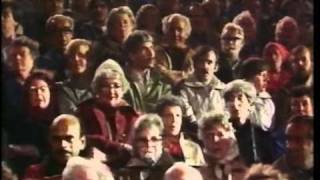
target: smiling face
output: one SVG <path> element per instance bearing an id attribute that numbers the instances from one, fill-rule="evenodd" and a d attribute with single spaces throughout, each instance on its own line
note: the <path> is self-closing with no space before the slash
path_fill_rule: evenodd
<path id="1" fill-rule="evenodd" d="M 49 106 L 50 102 L 50 89 L 47 83 L 43 80 L 39 79 L 36 79 L 32 81 L 29 89 L 31 106 L 34 108 L 45 109 Z"/>
<path id="2" fill-rule="evenodd" d="M 75 75 L 84 73 L 87 69 L 88 54 L 89 50 L 89 46 L 85 45 L 81 45 L 77 48 L 76 48 L 75 52 L 72 53 L 69 58 L 69 67 L 72 74 L 76 74 Z"/>
<path id="3" fill-rule="evenodd" d="M 164 108 L 161 114 L 161 118 L 162 117 L 165 129 L 165 134 L 168 135 L 176 136 L 179 135 L 181 129 L 182 121 L 182 110 L 180 106 L 168 106 Z"/>
<path id="4" fill-rule="evenodd" d="M 186 22 L 181 19 L 181 18 L 176 17 L 174 18 L 173 18 L 169 25 L 168 24 L 169 28 L 168 31 L 166 35 L 169 42 L 169 43 L 174 45 L 185 44 L 186 41 L 188 37 L 186 31 L 187 26 Z"/>
<path id="5" fill-rule="evenodd" d="M 104 78 L 100 80 L 100 86 L 97 93 L 98 100 L 104 104 L 108 105 L 112 107 L 117 107 L 122 100 L 123 94 L 124 94 L 123 90 L 123 86 L 122 81 L 121 82 L 119 75 L 116 79 L 116 77 L 112 78 Z"/>
<path id="6" fill-rule="evenodd" d="M 158 128 L 154 126 L 149 127 L 151 128 L 146 128 L 142 130 L 135 135 L 134 144 L 133 144 L 135 151 L 139 158 L 148 162 L 156 162 L 161 155 L 163 150 L 163 146 L 162 143 L 163 143 L 159 128 Z"/>

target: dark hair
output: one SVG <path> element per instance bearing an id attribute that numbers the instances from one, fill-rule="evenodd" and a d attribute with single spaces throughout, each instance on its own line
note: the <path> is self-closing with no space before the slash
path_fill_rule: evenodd
<path id="1" fill-rule="evenodd" d="M 182 100 L 180 97 L 173 95 L 168 95 L 163 97 L 157 102 L 155 110 L 157 114 L 161 115 L 161 114 L 166 107 L 171 106 L 171 107 L 174 106 L 179 106 L 183 112 L 184 110 L 184 108 Z"/>
<path id="2" fill-rule="evenodd" d="M 26 106 L 28 110 L 30 106 L 30 89 L 31 83 L 35 80 L 41 80 L 45 81 L 48 85 L 50 92 L 50 102 L 48 108 L 55 107 L 57 107 L 55 93 L 56 92 L 55 85 L 53 79 L 50 75 L 49 73 L 44 70 L 38 70 L 36 71 L 35 71 L 29 76 L 25 82 L 24 87 L 24 96 L 25 106 Z"/>
<path id="3" fill-rule="evenodd" d="M 130 34 L 129 36 L 124 44 L 124 48 L 125 50 L 128 54 L 136 52 L 143 43 L 147 42 L 151 42 L 153 43 L 154 41 L 152 37 L 147 31 L 141 30 L 137 30 Z"/>
<path id="4" fill-rule="evenodd" d="M 300 86 L 295 86 L 291 89 L 290 93 L 290 97 L 296 97 L 307 96 L 311 98 L 312 100 L 313 98 L 313 89 L 311 87 L 303 85 L 298 85 Z"/>
<path id="5" fill-rule="evenodd" d="M 311 129 L 308 132 L 307 138 L 313 139 L 314 135 L 314 118 L 311 116 L 302 115 L 298 115 L 291 117 L 288 122 L 287 127 L 292 124 L 298 124 L 307 126 Z"/>
<path id="6" fill-rule="evenodd" d="M 88 7 L 90 8 L 88 9 L 91 9 L 98 3 L 102 2 L 103 3 L 110 9 L 112 8 L 112 5 L 111 0 L 91 0 Z"/>
<path id="7" fill-rule="evenodd" d="M 240 73 L 241 77 L 247 80 L 248 80 L 261 72 L 269 69 L 269 65 L 266 61 L 261 58 L 257 57 L 249 57 L 248 59 L 244 60 L 244 61 L 240 68 L 241 68 Z"/>
<path id="8" fill-rule="evenodd" d="M 197 61 L 198 60 L 211 51 L 213 51 L 215 54 L 217 60 L 219 59 L 217 51 L 214 48 L 214 47 L 206 45 L 202 46 L 199 46 L 196 48 L 192 57 L 193 62 Z"/>
<path id="9" fill-rule="evenodd" d="M 39 55 L 39 43 L 36 41 L 26 36 L 20 36 L 16 38 L 15 38 L 12 43 L 11 43 L 9 47 L 11 48 L 12 47 L 24 47 L 22 46 L 29 48 L 32 56 L 34 61 L 36 59 L 37 59 Z"/>

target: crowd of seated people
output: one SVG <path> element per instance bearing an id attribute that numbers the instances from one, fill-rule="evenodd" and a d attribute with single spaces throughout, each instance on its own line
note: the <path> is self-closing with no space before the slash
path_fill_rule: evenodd
<path id="1" fill-rule="evenodd" d="M 294 4 L 289 0 L 96 0 L 1 0 L 2 30 L 1 63 L 2 91 L 2 179 L 43 180 L 187 180 L 235 180 L 263 178 L 298 180 L 313 180 L 314 151 L 313 54 L 313 0 L 296 0 Z"/>

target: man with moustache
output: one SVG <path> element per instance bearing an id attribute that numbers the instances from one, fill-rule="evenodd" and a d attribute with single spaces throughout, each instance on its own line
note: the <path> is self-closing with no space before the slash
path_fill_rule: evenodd
<path id="1" fill-rule="evenodd" d="M 193 57 L 194 73 L 182 83 L 180 93 L 184 102 L 186 109 L 186 116 L 190 118 L 192 123 L 199 119 L 201 115 L 205 112 L 215 110 L 223 110 L 224 104 L 224 100 L 221 93 L 224 87 L 224 83 L 219 80 L 214 74 L 218 70 L 217 59 L 217 55 L 215 51 L 212 47 L 208 46 L 201 46 L 197 48 Z"/>
<path id="2" fill-rule="evenodd" d="M 48 156 L 42 163 L 33 165 L 27 168 L 24 179 L 36 179 L 40 178 L 61 176 L 67 162 L 71 157 L 78 156 L 81 150 L 85 149 L 86 142 L 85 137 L 81 129 L 80 123 L 78 118 L 72 115 L 62 114 L 54 119 L 50 127 L 49 138 L 49 142 L 51 150 L 50 154 Z"/>
<path id="3" fill-rule="evenodd" d="M 149 112 L 153 111 L 155 107 L 155 103 L 164 95 L 171 94 L 171 86 L 163 82 L 163 77 L 159 73 L 154 70 L 155 62 L 155 57 L 154 40 L 148 32 L 140 30 L 137 30 L 130 35 L 124 44 L 125 50 L 127 53 L 128 60 L 128 64 L 125 69 L 125 73 L 129 81 L 131 88 L 131 97 L 126 100 L 137 110 L 143 112 Z"/>

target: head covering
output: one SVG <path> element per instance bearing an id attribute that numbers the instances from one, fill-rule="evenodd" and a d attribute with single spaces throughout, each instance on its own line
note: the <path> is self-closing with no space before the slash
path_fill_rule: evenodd
<path id="1" fill-rule="evenodd" d="M 270 42 L 266 44 L 263 51 L 263 56 L 265 57 L 269 50 L 273 49 L 277 50 L 280 54 L 282 58 L 283 63 L 284 62 L 288 60 L 290 54 L 289 53 L 289 52 L 285 46 L 279 43 L 275 42 Z"/>
<path id="2" fill-rule="evenodd" d="M 122 82 L 123 86 L 123 91 L 125 92 L 130 89 L 129 88 L 130 86 L 128 81 L 126 78 L 123 70 L 119 64 L 119 63 L 112 59 L 107 59 L 96 69 L 92 83 L 92 87 L 96 87 L 97 80 L 101 75 L 103 73 L 110 70 L 115 72 L 119 73 L 121 82 Z"/>

